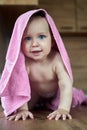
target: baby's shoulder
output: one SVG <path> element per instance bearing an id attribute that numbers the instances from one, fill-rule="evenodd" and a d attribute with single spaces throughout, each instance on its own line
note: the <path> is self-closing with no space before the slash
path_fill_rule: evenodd
<path id="1" fill-rule="evenodd" d="M 53 59 L 54 65 L 54 66 L 60 68 L 64 66 L 64 65 L 63 61 L 59 52 L 56 52 L 54 55 L 54 61 Z"/>

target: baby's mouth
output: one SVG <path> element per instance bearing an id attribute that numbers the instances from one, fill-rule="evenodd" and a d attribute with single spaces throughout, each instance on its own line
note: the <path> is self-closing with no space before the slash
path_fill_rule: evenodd
<path id="1" fill-rule="evenodd" d="M 39 55 L 42 51 L 43 50 L 34 50 L 30 52 L 35 55 Z"/>
<path id="2" fill-rule="evenodd" d="M 38 53 L 43 51 L 41 50 L 37 50 L 33 51 L 30 52 L 34 53 Z"/>

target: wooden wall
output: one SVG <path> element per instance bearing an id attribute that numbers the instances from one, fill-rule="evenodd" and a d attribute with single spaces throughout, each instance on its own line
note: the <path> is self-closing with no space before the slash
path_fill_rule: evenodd
<path id="1" fill-rule="evenodd" d="M 63 40 L 65 44 L 65 46 L 68 52 L 70 59 L 73 73 L 74 79 L 74 85 L 75 87 L 83 89 L 87 94 L 87 36 L 62 36 Z"/>
<path id="2" fill-rule="evenodd" d="M 57 28 L 58 26 L 59 31 L 64 32 L 87 32 L 87 0 L 57 0 L 53 1 L 47 0 L 39 0 L 39 3 L 40 7 L 45 8 L 52 16 L 56 22 Z"/>
<path id="3" fill-rule="evenodd" d="M 19 4 L 24 5 L 28 5 L 26 4 L 31 5 L 38 5 L 38 0 L 0 0 L 0 4 L 3 5 L 14 5 L 12 4 L 21 5 Z"/>

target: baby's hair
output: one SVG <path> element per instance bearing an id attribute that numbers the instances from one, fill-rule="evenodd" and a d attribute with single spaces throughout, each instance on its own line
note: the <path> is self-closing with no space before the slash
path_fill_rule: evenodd
<path id="1" fill-rule="evenodd" d="M 43 11 L 39 11 L 35 13 L 31 16 L 31 17 L 29 21 L 30 22 L 34 19 L 40 17 L 46 18 L 45 17 L 45 12 Z"/>

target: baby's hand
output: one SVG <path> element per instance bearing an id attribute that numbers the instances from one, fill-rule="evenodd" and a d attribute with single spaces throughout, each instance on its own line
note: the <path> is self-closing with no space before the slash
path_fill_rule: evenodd
<path id="1" fill-rule="evenodd" d="M 62 120 L 66 120 L 68 117 L 68 119 L 72 119 L 72 118 L 68 111 L 67 111 L 63 109 L 59 109 L 49 114 L 47 117 L 49 120 L 56 119 L 54 120 L 59 120 L 61 117 Z"/>
<path id="2" fill-rule="evenodd" d="M 34 118 L 32 113 L 30 111 L 26 110 L 20 110 L 15 114 L 7 117 L 7 120 L 13 120 L 17 121 L 21 119 L 24 120 L 25 120 L 29 117 L 31 119 L 33 119 Z"/>

